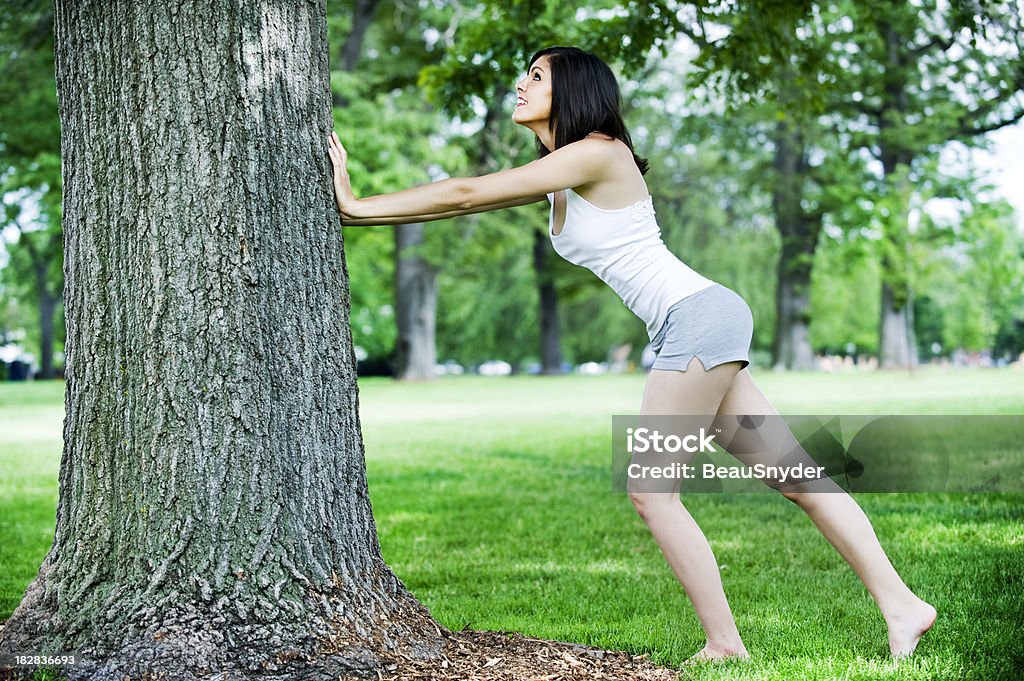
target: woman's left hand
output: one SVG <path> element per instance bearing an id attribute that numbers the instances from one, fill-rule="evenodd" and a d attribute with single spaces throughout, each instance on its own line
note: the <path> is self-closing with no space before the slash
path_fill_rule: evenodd
<path id="1" fill-rule="evenodd" d="M 336 134 L 332 132 L 329 141 L 329 154 L 332 162 L 334 187 L 336 200 L 339 210 L 345 216 L 349 216 L 352 205 L 356 200 L 351 187 L 351 183 L 347 168 L 347 153 Z"/>

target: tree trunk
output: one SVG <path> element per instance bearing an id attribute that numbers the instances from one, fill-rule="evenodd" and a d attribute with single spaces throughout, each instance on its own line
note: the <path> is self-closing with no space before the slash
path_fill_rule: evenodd
<path id="1" fill-rule="evenodd" d="M 341 68 L 344 72 L 353 72 L 361 59 L 366 34 L 373 21 L 381 0 L 355 0 L 352 12 L 350 31 L 339 52 Z M 336 108 L 344 108 L 350 103 L 339 93 L 333 92 L 332 97 L 332 105 Z"/>
<path id="2" fill-rule="evenodd" d="M 913 290 L 911 272 L 913 265 L 910 252 L 911 237 L 908 220 L 911 190 L 907 177 L 906 166 L 901 164 L 887 170 L 886 181 L 891 195 L 889 205 L 890 214 L 885 222 L 885 245 L 881 259 L 882 271 L 882 295 L 880 308 L 879 337 L 879 368 L 914 368 L 918 363 L 913 317 Z"/>
<path id="3" fill-rule="evenodd" d="M 44 275 L 38 285 L 39 291 L 40 339 L 40 372 L 39 377 L 43 379 L 55 379 L 54 354 L 54 318 L 59 298 L 51 292 Z"/>
<path id="4" fill-rule="evenodd" d="M 396 343 L 396 380 L 428 380 L 435 378 L 436 354 L 435 336 L 438 290 L 437 269 L 425 260 L 416 250 L 424 243 L 424 223 L 395 226 L 394 231 L 396 260 L 395 277 L 397 338 Z"/>
<path id="5" fill-rule="evenodd" d="M 35 233 L 22 230 L 19 237 L 19 242 L 25 249 L 29 257 L 31 270 L 38 302 L 40 337 L 40 366 L 39 379 L 55 379 L 54 354 L 54 316 L 61 297 L 51 290 L 54 285 L 49 276 L 51 262 L 60 257 L 61 233 L 51 234 L 48 240 L 44 234 L 39 234 L 45 245 L 41 250 L 35 242 Z"/>
<path id="6" fill-rule="evenodd" d="M 362 55 L 362 48 L 366 33 L 372 23 L 381 0 L 355 0 L 352 16 L 352 25 L 348 38 L 343 45 L 340 54 L 342 62 L 342 70 L 346 72 L 354 71 Z"/>
<path id="7" fill-rule="evenodd" d="M 539 341 L 542 370 L 543 374 L 562 374 L 563 358 L 560 347 L 560 329 L 558 321 L 558 296 L 549 262 L 551 247 L 545 231 L 539 230 L 534 234 L 533 263 L 536 276 L 539 309 L 540 331 Z M 501 133 L 501 124 L 507 114 L 504 102 L 498 100 L 491 102 L 486 111 L 482 128 L 477 134 L 478 143 L 476 147 L 475 170 L 480 174 L 499 171 L 500 143 L 497 138 Z"/>
<path id="8" fill-rule="evenodd" d="M 803 206 L 807 168 L 803 138 L 791 121 L 778 121 L 775 138 L 773 206 L 776 222 L 782 241 L 782 250 L 777 271 L 776 304 L 776 321 L 773 349 L 773 369 L 814 370 L 817 366 L 809 337 L 810 315 L 810 291 L 813 257 L 822 226 L 821 216 L 807 215 Z"/>
<path id="9" fill-rule="evenodd" d="M 365 478 L 354 355 L 348 321 L 349 293 L 339 218 L 333 202 L 326 145 L 331 123 L 324 3 L 243 2 L 186 4 L 144 0 L 128 3 L 58 0 L 56 8 L 56 67 L 62 126 L 67 343 L 67 407 L 54 541 L 35 579 L 0 635 L 0 652 L 78 652 L 78 663 L 67 669 L 73 679 L 198 678 L 222 671 L 227 678 L 319 679 L 376 666 L 379 652 L 396 646 L 423 656 L 438 650 L 438 628 L 381 559 Z"/>
<path id="10" fill-rule="evenodd" d="M 880 331 L 880 345 L 879 368 L 912 368 L 918 365 L 918 356 L 913 325 L 912 301 L 899 302 L 892 286 L 888 282 L 883 282 L 882 289 Z"/>
<path id="11" fill-rule="evenodd" d="M 776 323 L 774 343 L 774 359 L 773 370 L 816 370 L 818 367 L 809 338 L 809 277 L 805 278 L 786 279 L 784 267 L 780 267 L 778 277 L 776 295 Z"/>
<path id="12" fill-rule="evenodd" d="M 548 262 L 549 252 L 551 248 L 546 231 L 534 230 L 534 239 L 533 260 L 538 284 L 542 374 L 561 374 L 563 360 L 560 348 L 560 336 L 558 318 L 557 294 Z"/>
<path id="13" fill-rule="evenodd" d="M 881 259 L 883 283 L 881 297 L 879 328 L 879 368 L 913 368 L 918 362 L 912 316 L 912 289 L 907 276 L 910 264 L 903 256 L 909 239 L 908 218 L 910 207 L 906 173 L 914 157 L 905 137 L 894 134 L 891 129 L 896 121 L 903 121 L 909 107 L 910 94 L 905 74 L 908 62 L 906 39 L 892 23 L 884 19 L 877 22 L 876 28 L 886 47 L 886 67 L 883 75 L 883 93 L 881 110 L 877 118 L 879 130 L 879 154 L 884 174 L 884 186 L 900 199 L 889 206 L 889 213 L 883 221 L 884 237 L 894 245 L 893 249 L 884 251 Z"/>

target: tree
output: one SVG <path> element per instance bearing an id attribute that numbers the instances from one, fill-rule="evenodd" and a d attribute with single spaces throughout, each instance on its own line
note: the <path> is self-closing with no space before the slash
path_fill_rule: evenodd
<path id="1" fill-rule="evenodd" d="M 437 59 L 443 45 L 428 46 L 426 36 L 437 33 L 451 13 L 451 8 L 413 7 L 375 0 L 355 0 L 348 11 L 337 12 L 334 30 L 339 35 L 341 71 L 337 79 L 334 99 L 346 144 L 350 144 L 365 172 L 356 177 L 357 188 L 373 193 L 400 189 L 430 180 L 429 169 L 451 153 L 437 154 L 431 140 L 442 137 L 443 118 L 427 107 L 415 89 L 418 70 Z M 436 361 L 436 334 L 440 265 L 432 255 L 438 244 L 437 230 L 418 223 L 387 227 L 393 264 L 392 295 L 394 316 L 381 323 L 395 326 L 393 354 L 395 379 L 418 380 L 434 378 Z M 360 286 L 373 286 L 373 282 L 362 282 Z M 374 56 L 370 59 L 360 59 L 364 54 Z"/>
<path id="2" fill-rule="evenodd" d="M 437 269 L 417 252 L 417 247 L 424 243 L 424 226 L 421 222 L 394 226 L 395 281 L 394 286 L 396 334 L 395 355 L 395 378 L 402 380 L 420 380 L 433 378 L 435 373 L 436 355 L 435 335 L 437 300 Z M 365 38 L 379 8 L 380 0 L 356 0 L 352 13 L 351 29 L 340 51 L 342 70 L 348 73 L 355 71 L 362 55 Z M 346 98 L 335 96 L 335 104 L 346 104 Z"/>
<path id="3" fill-rule="evenodd" d="M 511 85 L 525 71 L 525 61 L 533 51 L 550 44 L 576 44 L 596 51 L 607 59 L 623 58 L 634 70 L 646 60 L 649 48 L 675 29 L 674 14 L 663 1 L 631 2 L 627 9 L 613 8 L 614 3 L 597 3 L 597 7 L 577 10 L 577 5 L 549 0 L 528 0 L 520 3 L 484 2 L 478 14 L 459 23 L 457 42 L 439 63 L 424 69 L 422 79 L 437 102 L 452 114 L 472 119 L 474 103 L 488 102 L 482 136 L 491 131 L 498 133 L 497 113 L 510 110 L 505 105 L 512 95 Z M 559 318 L 560 296 L 553 276 L 559 264 L 551 262 L 554 256 L 546 230 L 546 220 L 535 220 L 537 228 L 532 230 L 531 258 L 536 284 L 536 313 L 540 332 L 538 352 L 542 373 L 560 374 L 563 360 Z M 493 143 L 481 143 L 474 170 L 478 172 L 493 172 L 499 169 Z M 522 163 L 519 153 L 507 154 L 503 157 Z M 578 22 L 578 11 L 590 15 Z M 627 34 L 632 43 L 622 40 Z M 603 7 L 609 12 L 596 12 Z"/>
<path id="4" fill-rule="evenodd" d="M 563 372 L 562 338 L 559 320 L 559 296 L 554 274 L 554 260 L 556 256 L 548 238 L 546 213 L 533 206 L 502 215 L 478 219 L 485 224 L 504 217 L 513 228 L 502 231 L 523 231 L 524 227 L 530 232 L 532 243 L 530 249 L 537 299 L 536 314 L 539 337 L 540 374 L 555 375 Z M 512 88 L 503 96 L 498 96 L 486 107 L 482 128 L 472 137 L 476 143 L 476 152 L 473 156 L 472 172 L 477 175 L 496 172 L 510 165 L 522 164 L 535 153 L 533 145 L 520 127 L 512 122 L 509 113 Z M 528 313 L 520 312 L 514 316 L 519 324 L 531 321 Z M 529 216 L 524 222 L 508 218 L 514 216 Z M 511 291 L 503 287 L 502 292 L 508 297 Z M 518 366 L 520 357 L 511 357 Z M 495 326 L 501 326 L 500 320 L 495 319 Z M 515 241 L 509 239 L 510 246 Z"/>
<path id="5" fill-rule="evenodd" d="M 79 651 L 72 678 L 142 678 L 144 671 L 187 680 L 223 670 L 236 678 L 276 673 L 292 679 L 321 678 L 373 667 L 380 653 L 390 647 L 425 656 L 439 646 L 438 628 L 381 558 L 366 486 L 353 349 L 348 324 L 348 283 L 339 221 L 331 190 L 326 140 L 332 126 L 324 2 L 284 5 L 272 1 L 191 5 L 150 1 L 114 3 L 59 0 L 56 6 L 56 73 L 62 125 L 66 249 L 67 409 L 55 537 L 40 570 L 0 636 L 0 651 Z"/>
<path id="6" fill-rule="evenodd" d="M 19 232 L 18 242 L 7 245 L 12 259 L 2 274 L 19 299 L 34 302 L 38 313 L 40 378 L 52 378 L 57 374 L 54 360 L 55 346 L 63 332 L 55 324 L 61 299 L 63 240 L 60 225 L 60 205 L 61 187 L 59 149 L 59 131 L 53 71 L 53 16 L 51 3 L 27 0 L 0 7 L 0 193 L 4 211 L 0 218 L 0 232 L 9 225 Z M 24 213 L 37 213 L 34 218 Z"/>
<path id="7" fill-rule="evenodd" d="M 550 263 L 552 249 L 545 228 L 544 232 L 534 229 L 533 264 L 537 279 L 538 299 L 538 315 L 540 322 L 540 341 L 541 373 L 547 375 L 563 373 L 562 363 L 563 359 L 560 342 L 561 336 L 558 315 L 558 296 Z"/>
<path id="8" fill-rule="evenodd" d="M 975 141 L 983 134 L 1020 119 L 1024 113 L 1019 94 L 1024 88 L 1019 14 L 1010 3 L 864 3 L 796 3 L 789 11 L 757 3 L 696 3 L 694 19 L 682 29 L 705 47 L 698 61 L 700 81 L 724 87 L 731 101 L 749 102 L 764 95 L 783 104 L 776 137 L 775 210 L 784 248 L 779 277 L 779 331 L 776 338 L 777 362 L 789 363 L 797 345 L 806 345 L 807 294 L 811 262 L 825 215 L 841 222 L 843 213 L 858 219 L 852 230 L 863 226 L 863 210 L 844 208 L 842 201 L 867 201 L 876 208 L 869 218 L 881 231 L 876 250 L 883 267 L 879 324 L 881 367 L 911 366 L 917 362 L 913 331 L 913 238 L 907 225 L 915 187 L 936 181 L 932 160 L 941 146 L 952 140 Z M 829 136 L 852 151 L 850 168 L 817 179 L 819 197 L 808 196 L 809 181 L 818 169 L 806 163 L 807 146 L 825 117 Z M 866 161 L 875 176 L 861 180 L 861 196 L 853 196 L 835 181 Z M 713 21 L 722 37 L 710 42 L 704 29 L 707 20 Z M 772 54 L 763 49 L 766 43 L 776 46 Z"/>
<path id="9" fill-rule="evenodd" d="M 912 182 L 924 182 L 920 171 L 943 144 L 956 140 L 977 144 L 981 136 L 1024 117 L 1024 62 L 1021 58 L 1022 37 L 1020 13 L 1013 3 L 997 2 L 977 6 L 956 2 L 944 6 L 931 1 L 912 5 L 894 2 L 844 5 L 851 17 L 847 41 L 856 57 L 848 61 L 849 127 L 857 144 L 877 159 L 881 169 L 878 181 L 879 222 L 883 230 L 880 255 L 883 267 L 880 328 L 880 367 L 910 367 L 917 363 L 916 343 L 913 338 L 913 297 L 912 274 L 907 255 L 912 237 L 908 229 L 909 192 Z"/>
<path id="10" fill-rule="evenodd" d="M 60 268 L 63 252 L 63 237 L 58 220 L 56 225 L 50 225 L 51 215 L 59 215 L 59 207 L 53 208 L 46 215 L 41 229 L 31 229 L 20 217 L 21 205 L 16 202 L 3 206 L 6 210 L 6 220 L 0 221 L 0 226 L 6 224 L 15 227 L 19 234 L 18 241 L 9 247 L 11 258 L 2 272 L 4 279 L 10 280 L 12 289 L 23 291 L 19 298 L 35 302 L 38 313 L 40 360 L 39 378 L 51 379 L 56 377 L 54 353 L 59 330 L 54 325 L 61 299 L 62 275 Z"/>
<path id="11" fill-rule="evenodd" d="M 770 196 L 775 226 L 782 240 L 775 275 L 775 323 L 772 346 L 772 364 L 775 369 L 812 370 L 818 367 L 810 341 L 812 265 L 823 225 L 825 210 L 813 183 L 824 170 L 810 162 L 810 152 L 822 143 L 823 132 L 813 112 L 816 88 L 808 88 L 801 74 L 820 59 L 819 49 L 810 48 L 809 41 L 800 42 L 790 33 L 778 37 L 787 55 L 764 74 L 767 93 L 763 102 L 745 101 L 742 112 L 735 104 L 729 106 L 720 127 L 745 130 L 745 135 L 722 135 L 727 145 L 745 147 L 761 145 L 761 139 L 770 140 L 771 163 L 758 163 L 762 177 L 750 177 L 752 186 L 761 185 Z M 706 20 L 698 11 L 699 31 L 688 28 L 683 30 L 701 48 L 700 67 L 693 79 L 698 85 L 708 80 L 714 70 L 725 70 L 732 79 L 742 78 L 744 69 L 754 68 L 758 74 L 766 70 L 760 62 L 748 64 L 746 51 L 737 54 L 730 40 L 723 46 L 708 38 Z M 732 24 L 730 38 L 734 40 L 762 27 L 763 21 L 753 22 L 744 10 L 733 15 L 723 14 L 721 18 Z M 714 89 L 704 89 L 705 98 L 721 97 Z M 748 149 L 746 156 L 756 159 L 759 151 Z"/>
<path id="12" fill-rule="evenodd" d="M 425 380 L 434 378 L 437 359 L 435 334 L 436 330 L 438 287 L 438 268 L 429 262 L 418 251 L 425 241 L 423 222 L 394 226 L 394 235 L 396 259 L 395 266 L 395 291 L 397 336 L 396 345 L 396 369 L 395 378 L 402 380 Z"/>
<path id="13" fill-rule="evenodd" d="M 1000 357 L 1012 361 L 1016 356 L 1009 347 L 999 347 L 999 333 L 1008 333 L 1016 319 L 1024 319 L 1024 236 L 1018 230 L 1012 205 L 1003 199 L 991 200 L 991 187 L 977 179 L 977 198 L 970 204 L 962 206 L 959 214 L 950 228 L 944 229 L 926 220 L 925 228 L 937 234 L 937 240 L 947 246 L 932 255 L 932 267 L 924 271 L 922 278 L 934 293 L 931 302 L 946 321 L 942 327 L 932 331 L 933 338 L 949 352 L 958 348 L 969 351 L 989 350 L 993 358 Z"/>

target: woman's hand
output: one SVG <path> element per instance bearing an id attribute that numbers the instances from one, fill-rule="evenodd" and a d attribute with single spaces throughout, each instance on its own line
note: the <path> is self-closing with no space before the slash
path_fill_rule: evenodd
<path id="1" fill-rule="evenodd" d="M 333 131 L 329 139 L 329 154 L 331 159 L 333 171 L 333 181 L 337 205 L 343 217 L 349 216 L 351 208 L 356 199 L 352 190 L 350 178 L 347 169 L 347 153 L 336 134 Z"/>

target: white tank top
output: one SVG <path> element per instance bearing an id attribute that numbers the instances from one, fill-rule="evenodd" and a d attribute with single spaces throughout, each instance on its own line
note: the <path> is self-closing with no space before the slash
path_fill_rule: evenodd
<path id="1" fill-rule="evenodd" d="M 677 302 L 716 283 L 693 270 L 671 252 L 662 241 L 651 197 L 621 209 L 603 209 L 593 205 L 570 188 L 565 190 L 566 216 L 559 235 L 554 235 L 554 194 L 547 195 L 551 205 L 548 233 L 555 251 L 571 263 L 588 268 L 617 293 L 629 309 L 646 323 L 649 338 L 653 340 L 666 319 L 669 308 Z"/>

